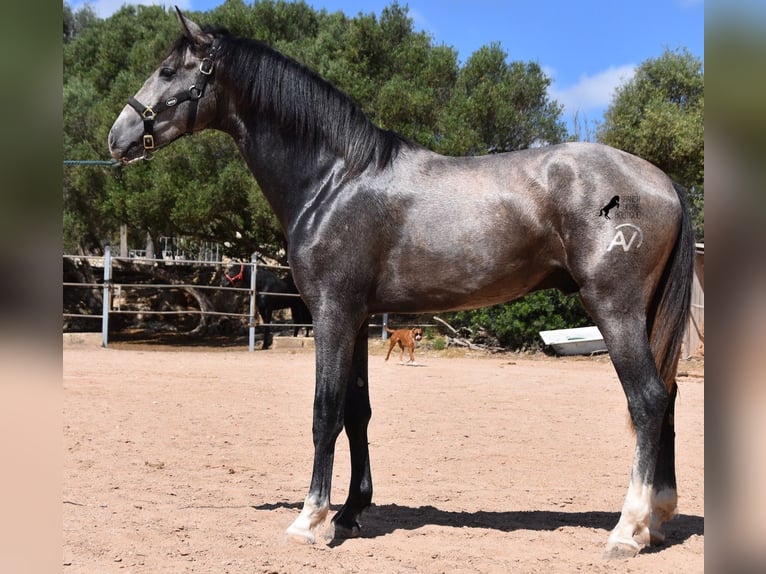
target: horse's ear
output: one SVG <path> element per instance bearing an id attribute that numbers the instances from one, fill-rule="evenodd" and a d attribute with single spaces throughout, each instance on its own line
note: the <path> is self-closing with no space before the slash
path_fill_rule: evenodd
<path id="1" fill-rule="evenodd" d="M 207 47 L 213 42 L 213 36 L 203 31 L 200 26 L 185 16 L 177 6 L 175 6 L 178 18 L 183 28 L 183 33 L 196 47 Z"/>

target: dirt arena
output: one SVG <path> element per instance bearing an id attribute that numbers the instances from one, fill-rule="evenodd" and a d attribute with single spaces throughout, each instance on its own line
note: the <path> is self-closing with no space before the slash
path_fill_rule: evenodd
<path id="1" fill-rule="evenodd" d="M 608 358 L 550 358 L 520 355 L 480 355 L 462 352 L 418 352 L 418 366 L 403 366 L 393 359 L 386 363 L 381 343 L 371 343 L 370 371 L 373 417 L 370 426 L 370 448 L 375 492 L 372 507 L 363 515 L 363 537 L 331 544 L 323 537 L 313 547 L 285 541 L 284 530 L 297 516 L 309 484 L 312 456 L 311 419 L 314 372 L 314 351 L 281 349 L 248 353 L 245 348 L 183 348 L 114 344 L 105 350 L 92 340 L 65 344 L 63 356 L 64 398 L 63 572 L 70 573 L 243 573 L 344 572 L 507 573 L 704 572 L 704 380 L 701 362 L 683 362 L 676 416 L 680 516 L 667 525 L 667 543 L 631 559 L 606 563 L 601 555 L 608 532 L 616 523 L 626 490 L 634 440 L 627 424 L 625 400 Z M 345 500 L 349 476 L 348 446 L 342 435 L 336 451 L 333 508 Z"/>

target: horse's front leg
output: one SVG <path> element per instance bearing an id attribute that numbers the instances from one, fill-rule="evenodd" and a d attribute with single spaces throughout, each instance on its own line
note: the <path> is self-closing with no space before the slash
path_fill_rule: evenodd
<path id="1" fill-rule="evenodd" d="M 340 321 L 334 316 L 334 321 L 318 319 L 315 325 L 316 371 L 316 380 L 313 415 L 313 430 L 314 458 L 312 476 L 309 491 L 300 514 L 286 532 L 289 537 L 310 543 L 315 541 L 314 531 L 325 519 L 329 511 L 333 465 L 336 440 L 344 424 L 345 403 L 355 341 L 355 333 L 360 325 L 347 321 Z"/>
<path id="2" fill-rule="evenodd" d="M 370 506 L 373 491 L 370 467 L 367 429 L 371 416 L 369 393 L 368 364 L 368 329 L 366 322 L 357 333 L 346 396 L 344 424 L 349 443 L 351 464 L 351 476 L 347 501 L 333 519 L 335 530 L 334 537 L 343 538 L 359 536 L 361 527 L 359 518 L 363 510 Z"/>

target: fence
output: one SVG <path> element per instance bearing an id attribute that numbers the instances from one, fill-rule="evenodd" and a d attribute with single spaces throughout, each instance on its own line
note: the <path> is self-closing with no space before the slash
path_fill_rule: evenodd
<path id="1" fill-rule="evenodd" d="M 684 356 L 688 357 L 700 354 L 701 351 L 704 346 L 704 244 L 699 242 L 696 246 L 695 268 L 693 280 L 690 319 L 684 339 L 684 345 L 685 349 Z"/>
<path id="2" fill-rule="evenodd" d="M 113 280 L 113 261 L 128 261 L 134 263 L 141 260 L 133 258 L 112 257 L 109 246 L 106 246 L 103 261 L 103 282 L 63 282 L 63 287 L 99 290 L 102 295 L 102 309 L 101 314 L 63 313 L 63 318 L 73 318 L 101 320 L 102 347 L 108 347 L 109 320 L 110 316 L 120 314 L 165 315 L 178 314 L 240 317 L 248 320 L 248 351 L 254 351 L 257 306 L 256 275 L 258 266 L 280 269 L 290 269 L 282 266 L 258 264 L 254 256 L 251 263 L 243 263 L 252 266 L 253 271 L 250 275 L 250 287 L 233 287 L 209 285 L 174 283 L 168 284 L 156 284 L 118 283 Z M 249 294 L 249 313 L 224 312 L 199 309 L 188 309 L 172 311 L 166 310 L 156 311 L 143 309 L 139 310 L 122 309 L 118 304 L 116 309 L 113 303 L 116 294 L 119 300 L 124 290 L 148 288 L 157 289 L 185 289 L 245 292 Z M 162 261 L 167 265 L 191 264 L 198 265 L 223 265 L 219 262 L 182 260 Z M 280 323 L 263 323 L 259 326 L 282 327 L 289 325 L 295 327 L 312 327 L 312 324 Z M 70 259 L 85 259 L 100 264 L 102 258 L 64 255 Z M 269 296 L 292 297 L 300 297 L 295 294 L 269 292 Z"/>

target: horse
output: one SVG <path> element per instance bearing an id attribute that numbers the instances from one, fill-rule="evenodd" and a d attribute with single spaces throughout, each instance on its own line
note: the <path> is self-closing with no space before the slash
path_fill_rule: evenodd
<path id="1" fill-rule="evenodd" d="M 688 322 L 694 251 L 693 234 L 685 191 L 658 168 L 635 156 L 597 143 L 568 143 L 475 157 L 445 157 L 375 125 L 349 96 L 303 65 L 256 40 L 235 36 L 218 27 L 201 27 L 178 11 L 181 33 L 162 62 L 120 112 L 107 136 L 111 155 L 125 165 L 147 158 L 183 135 L 213 128 L 230 134 L 279 221 L 288 241 L 287 256 L 297 286 L 314 318 L 316 373 L 312 428 L 314 451 L 310 484 L 300 512 L 286 531 L 288 537 L 310 543 L 329 513 L 335 442 L 344 428 L 349 442 L 351 467 L 348 497 L 331 521 L 336 539 L 360 536 L 360 514 L 371 505 L 373 490 L 367 432 L 370 416 L 367 319 L 371 314 L 435 312 L 476 308 L 513 300 L 537 289 L 556 288 L 578 296 L 603 335 L 624 394 L 635 435 L 635 449 L 627 492 L 619 519 L 606 540 L 605 556 L 630 556 L 664 540 L 662 525 L 677 514 L 674 432 L 675 379 L 684 329 Z M 595 215 L 611 197 L 624 194 L 640 198 L 640 209 L 620 225 Z"/>
<path id="2" fill-rule="evenodd" d="M 293 322 L 299 325 L 310 325 L 312 321 L 310 312 L 301 298 L 290 273 L 283 279 L 264 267 L 258 266 L 256 273 L 256 305 L 259 315 L 263 321 L 263 349 L 269 349 L 273 341 L 271 330 L 272 316 L 274 311 L 287 308 L 291 310 Z M 227 269 L 221 280 L 221 285 L 231 287 L 247 287 L 251 286 L 252 266 L 239 262 L 233 262 Z M 293 330 L 293 336 L 298 337 L 301 327 L 295 326 Z M 311 327 L 305 327 L 307 336 Z"/>

